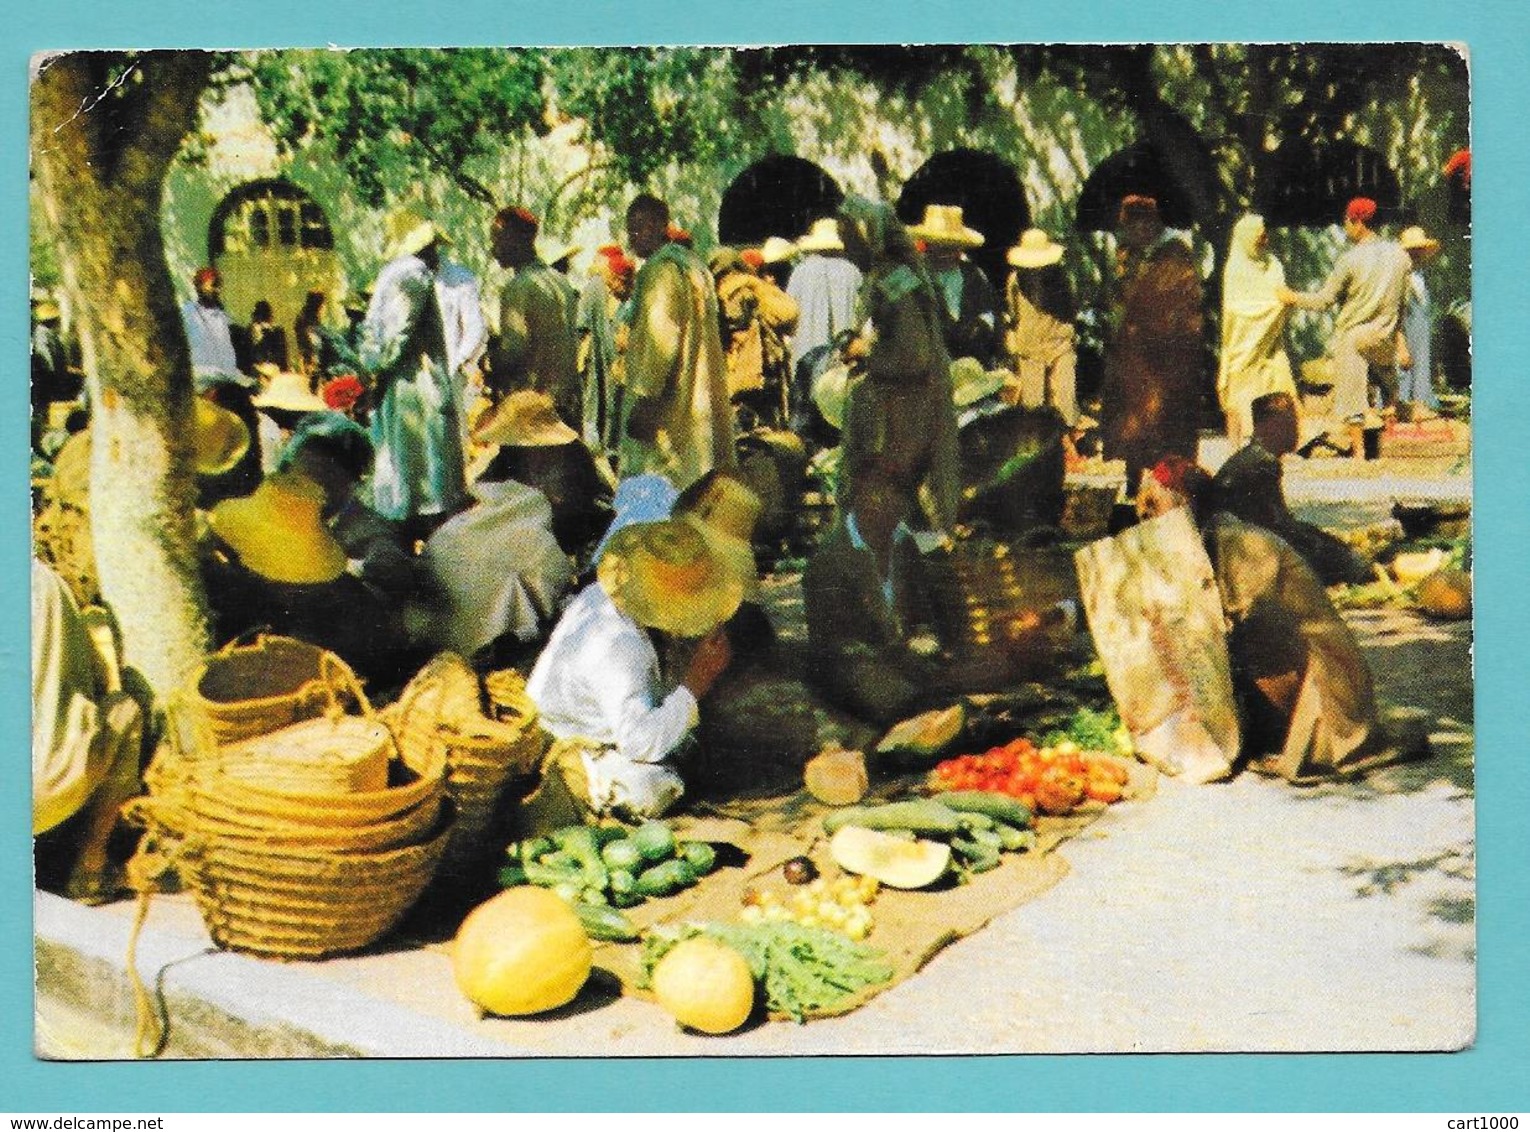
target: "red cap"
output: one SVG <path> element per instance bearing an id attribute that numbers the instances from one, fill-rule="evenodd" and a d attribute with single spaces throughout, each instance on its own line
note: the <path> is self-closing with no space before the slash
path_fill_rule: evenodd
<path id="1" fill-rule="evenodd" d="M 1130 194 L 1122 199 L 1117 222 L 1123 224 L 1135 219 L 1159 219 L 1159 205 L 1156 198 L 1140 194 Z"/>
<path id="2" fill-rule="evenodd" d="M 355 375 L 345 374 L 332 379 L 321 387 L 320 394 L 326 405 L 331 409 L 344 412 L 352 409 L 365 391 L 364 385 Z"/>
<path id="3" fill-rule="evenodd" d="M 1160 460 L 1151 470 L 1151 475 L 1161 485 L 1180 494 L 1193 501 L 1197 500 L 1211 484 L 1211 476 L 1195 462 L 1182 455 L 1172 454 Z"/>
<path id="4" fill-rule="evenodd" d="M 1368 224 L 1375 218 L 1378 208 L 1377 203 L 1372 199 L 1364 197 L 1356 197 L 1349 202 L 1345 211 L 1345 219 L 1350 222 Z"/>
<path id="5" fill-rule="evenodd" d="M 1447 177 L 1460 176 L 1464 182 L 1469 184 L 1471 173 L 1471 153 L 1469 149 L 1462 149 L 1455 152 L 1444 165 L 1443 172 Z"/>
<path id="6" fill-rule="evenodd" d="M 764 259 L 762 251 L 756 248 L 745 248 L 740 253 L 740 260 L 752 270 L 759 271 L 764 265 Z"/>
<path id="7" fill-rule="evenodd" d="M 667 227 L 666 236 L 669 241 L 689 247 L 693 245 L 693 236 L 689 231 L 677 225 L 672 224 Z"/>
<path id="8" fill-rule="evenodd" d="M 203 267 L 196 272 L 193 278 L 194 285 L 199 288 L 207 283 L 218 284 L 222 281 L 217 270 L 211 267 Z"/>

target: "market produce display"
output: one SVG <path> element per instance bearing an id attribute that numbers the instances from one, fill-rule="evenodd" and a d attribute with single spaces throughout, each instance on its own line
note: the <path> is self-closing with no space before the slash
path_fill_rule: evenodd
<path id="1" fill-rule="evenodd" d="M 1122 799 L 1129 776 L 1118 756 L 1131 753 L 1129 736 L 1112 713 L 1080 710 L 1065 729 L 1047 733 L 1040 747 L 1024 736 L 980 754 L 963 755 L 939 763 L 930 774 L 929 783 L 936 791 L 958 793 L 977 790 L 1015 799 L 1028 809 L 1055 816 L 1067 815 L 1087 801 L 1111 803 Z M 950 793 L 941 796 L 949 806 Z"/>
<path id="2" fill-rule="evenodd" d="M 459 929 L 452 950 L 453 973 L 459 989 L 471 1001 L 490 1014 L 508 1016 L 535 1015 L 565 1005 L 579 993 L 592 971 L 592 948 L 587 934 L 575 912 L 559 896 L 535 887 L 517 887 L 498 894 L 471 912 Z"/>
<path id="3" fill-rule="evenodd" d="M 868 807 L 851 807 L 828 815 L 823 829 L 832 836 L 829 851 L 841 869 L 896 888 L 911 889 L 930 887 L 946 877 L 954 861 L 957 881 L 999 866 L 1003 852 L 1022 852 L 1034 846 L 1030 809 L 996 791 L 957 791 L 938 798 L 923 798 Z"/>
<path id="4" fill-rule="evenodd" d="M 734 949 L 747 961 L 751 974 L 764 991 L 768 1012 L 801 1022 L 811 1015 L 830 1012 L 867 988 L 892 981 L 894 970 L 877 952 L 821 926 L 807 926 L 786 921 L 747 924 L 688 924 L 673 928 L 656 928 L 644 937 L 642 963 L 648 988 L 652 988 L 657 967 L 672 950 L 687 940 L 701 936 Z"/>
<path id="5" fill-rule="evenodd" d="M 500 870 L 499 880 L 506 888 L 527 884 L 551 890 L 575 907 L 596 939 L 635 939 L 636 931 L 615 909 L 631 907 L 651 898 L 668 896 L 690 887 L 716 867 L 716 850 L 704 841 L 678 841 L 668 823 L 650 820 L 630 831 L 622 827 L 578 825 L 561 828 L 546 836 L 515 843 L 506 848 L 510 862 Z"/>
<path id="6" fill-rule="evenodd" d="M 960 736 L 966 724 L 966 711 L 960 704 L 929 712 L 898 723 L 885 734 L 875 747 L 877 754 L 930 758 L 937 757 L 951 746 Z"/>

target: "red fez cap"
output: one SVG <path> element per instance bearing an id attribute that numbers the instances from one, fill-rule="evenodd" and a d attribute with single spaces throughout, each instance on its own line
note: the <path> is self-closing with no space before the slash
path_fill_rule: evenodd
<path id="1" fill-rule="evenodd" d="M 195 273 L 193 281 L 195 286 L 200 287 L 207 283 L 217 284 L 221 281 L 220 276 L 217 270 L 211 267 L 203 267 Z"/>
<path id="2" fill-rule="evenodd" d="M 745 248 L 740 253 L 740 259 L 752 270 L 759 271 L 764 265 L 764 259 L 762 251 L 757 248 Z"/>
<path id="3" fill-rule="evenodd" d="M 1458 176 L 1469 185 L 1471 173 L 1471 153 L 1469 149 L 1462 149 L 1455 152 L 1448 160 L 1443 168 L 1444 173 L 1447 177 Z"/>
<path id="4" fill-rule="evenodd" d="M 1209 474 L 1193 461 L 1182 455 L 1172 454 L 1160 460 L 1151 471 L 1153 478 L 1163 486 L 1177 492 L 1193 502 L 1200 499 L 1212 482 Z"/>
<path id="5" fill-rule="evenodd" d="M 608 244 L 602 246 L 597 249 L 597 254 L 609 258 L 624 256 L 623 250 L 619 244 Z"/>
<path id="6" fill-rule="evenodd" d="M 667 227 L 666 234 L 668 240 L 689 247 L 693 244 L 693 236 L 689 231 L 676 225 L 672 224 Z"/>
<path id="7" fill-rule="evenodd" d="M 1365 197 L 1356 197 L 1349 202 L 1346 208 L 1345 215 L 1346 221 L 1369 224 L 1376 216 L 1378 206 L 1375 200 Z"/>
<path id="8" fill-rule="evenodd" d="M 522 206 L 510 206 L 502 209 L 497 213 L 495 219 L 497 223 L 503 226 L 513 224 L 529 230 L 534 233 L 539 229 L 539 219 L 531 212 Z"/>

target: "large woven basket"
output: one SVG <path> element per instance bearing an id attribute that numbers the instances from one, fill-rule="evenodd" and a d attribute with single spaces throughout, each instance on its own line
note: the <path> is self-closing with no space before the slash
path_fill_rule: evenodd
<path id="1" fill-rule="evenodd" d="M 288 637 L 257 635 L 250 643 L 233 642 L 208 658 L 194 675 L 181 699 L 209 722 L 215 741 L 220 745 L 272 732 L 291 724 L 319 716 L 333 706 L 352 711 L 357 705 L 355 692 L 360 681 L 340 657 L 314 645 Z"/>
<path id="2" fill-rule="evenodd" d="M 524 682 L 513 669 L 494 673 L 487 682 L 490 706 L 498 718 L 487 718 L 479 708 L 478 678 L 461 658 L 443 653 L 423 669 L 384 715 L 397 734 L 401 749 L 410 757 L 445 763 L 447 789 L 457 805 L 458 818 L 446 856 L 453 868 L 483 852 L 500 799 L 513 780 L 533 774 L 539 767 L 545 744 L 532 702 L 524 693 Z M 471 692 L 464 676 L 472 675 Z"/>
<path id="3" fill-rule="evenodd" d="M 371 793 L 388 787 L 388 764 L 396 745 L 388 728 L 379 721 L 350 715 L 301 721 L 274 732 L 221 746 L 214 757 L 219 773 L 233 780 L 285 792 L 305 794 Z"/>
<path id="4" fill-rule="evenodd" d="M 449 807 L 425 842 L 378 852 L 340 852 L 260 843 L 203 831 L 188 838 L 182 869 L 213 941 L 222 947 L 283 959 L 316 958 L 364 949 L 394 928 L 423 892 L 438 867 L 452 827 Z"/>
<path id="5" fill-rule="evenodd" d="M 1064 600 L 1077 597 L 1077 582 L 1070 555 L 1058 548 L 1018 546 L 974 536 L 922 558 L 927 574 L 927 590 L 937 633 L 944 647 L 969 658 L 991 657 L 998 664 L 1008 663 L 1015 646 L 1005 627 L 1017 617 L 1046 610 Z"/>

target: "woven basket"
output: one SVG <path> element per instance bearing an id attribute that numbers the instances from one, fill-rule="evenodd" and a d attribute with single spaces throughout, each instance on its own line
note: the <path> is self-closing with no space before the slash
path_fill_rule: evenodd
<path id="1" fill-rule="evenodd" d="M 534 719 L 537 714 L 536 706 L 527 693 L 525 678 L 516 669 L 503 669 L 488 674 L 483 681 L 490 717 L 503 722 L 521 723 L 528 719 Z"/>
<path id="2" fill-rule="evenodd" d="M 453 826 L 449 812 L 443 814 L 428 842 L 377 852 L 317 851 L 255 843 L 201 831 L 190 838 L 182 869 L 213 941 L 221 947 L 280 958 L 316 958 L 364 949 L 395 927 L 433 878 Z"/>
<path id="3" fill-rule="evenodd" d="M 984 538 L 969 538 L 922 559 L 928 574 L 928 591 L 937 634 L 943 646 L 965 656 L 1002 659 L 1013 647 L 1005 628 L 1017 616 L 1044 610 L 1063 600 L 1077 597 L 1077 583 L 1069 554 L 1054 548 L 1017 547 Z"/>
<path id="4" fill-rule="evenodd" d="M 1067 537 L 1077 540 L 1093 540 L 1107 535 L 1114 507 L 1121 493 L 1122 483 L 1102 477 L 1095 479 L 1070 479 L 1065 485 L 1064 507 L 1059 526 Z"/>
<path id="5" fill-rule="evenodd" d="M 446 796 L 444 790 L 432 794 L 417 804 L 381 820 L 353 825 L 322 824 L 289 814 L 277 817 L 248 809 L 218 793 L 195 788 L 185 796 L 186 817 L 181 824 L 222 837 L 250 839 L 273 847 L 324 849 L 343 851 L 378 851 L 420 843 L 438 824 Z"/>
<path id="6" fill-rule="evenodd" d="M 215 742 L 220 745 L 269 733 L 296 722 L 315 718 L 333 705 L 347 711 L 356 708 L 359 680 L 341 658 L 316 646 L 288 637 L 258 635 L 248 645 L 235 640 L 211 657 L 196 671 L 182 697 L 184 704 L 208 719 Z"/>
<path id="7" fill-rule="evenodd" d="M 303 794 L 335 794 L 368 793 L 387 789 L 389 759 L 396 746 L 388 728 L 378 720 L 352 716 L 303 721 L 268 734 L 222 746 L 215 756 L 218 771 L 230 779 L 279 791 Z"/>

